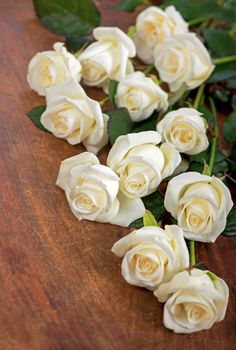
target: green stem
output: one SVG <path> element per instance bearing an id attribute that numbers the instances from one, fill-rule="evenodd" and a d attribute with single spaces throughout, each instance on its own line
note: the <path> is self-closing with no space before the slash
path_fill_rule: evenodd
<path id="1" fill-rule="evenodd" d="M 216 65 L 225 63 L 232 62 L 236 61 L 236 55 L 231 55 L 233 56 L 229 56 L 218 58 L 213 59 L 213 63 Z"/>
<path id="2" fill-rule="evenodd" d="M 144 74 L 147 74 L 151 72 L 155 67 L 153 64 L 151 64 L 147 66 L 143 71 Z"/>
<path id="3" fill-rule="evenodd" d="M 212 18 L 208 18 L 210 19 L 206 19 L 204 22 L 203 21 L 199 27 L 200 31 L 201 31 L 205 28 L 207 28 L 210 24 L 212 20 Z"/>
<path id="4" fill-rule="evenodd" d="M 193 26 L 209 20 L 209 16 L 204 16 L 200 17 L 193 19 L 189 21 L 188 20 L 188 25 L 191 26 Z"/>
<path id="5" fill-rule="evenodd" d="M 212 173 L 214 166 L 216 152 L 218 136 L 219 136 L 219 132 L 217 118 L 217 113 L 216 109 L 215 104 L 212 98 L 209 98 L 210 105 L 212 113 L 214 117 L 214 135 L 212 139 L 211 151 L 209 163 L 210 172 L 212 175 Z"/>
<path id="6" fill-rule="evenodd" d="M 190 266 L 192 266 L 196 265 L 195 249 L 195 242 L 192 240 L 190 240 L 190 246 L 189 244 L 190 250 Z"/>
<path id="7" fill-rule="evenodd" d="M 109 101 L 109 97 L 108 96 L 106 97 L 100 101 L 99 102 L 100 106 L 102 106 L 108 102 Z"/>
<path id="8" fill-rule="evenodd" d="M 202 98 L 205 86 L 205 84 L 202 84 L 198 89 L 193 105 L 194 110 L 195 109 L 198 109 L 199 106 Z"/>

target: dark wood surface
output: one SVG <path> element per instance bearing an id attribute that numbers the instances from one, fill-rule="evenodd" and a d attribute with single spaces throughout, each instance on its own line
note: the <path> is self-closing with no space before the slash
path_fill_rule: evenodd
<path id="1" fill-rule="evenodd" d="M 151 293 L 143 289 L 133 287 L 125 283 L 120 274 L 120 260 L 109 251 L 116 240 L 128 233 L 129 229 L 86 221 L 78 222 L 72 214 L 61 190 L 54 185 L 61 160 L 84 151 L 82 146 L 73 146 L 37 129 L 24 114 L 33 107 L 44 103 L 44 99 L 39 97 L 30 90 L 26 82 L 26 71 L 29 60 L 36 52 L 49 49 L 58 38 L 44 29 L 36 17 L 30 0 L 0 0 L 0 75 L 1 79 L 0 108 L 0 176 L 0 225 L 1 229 L 0 242 L 0 350 L 42 350 L 113 349 L 117 350 L 130 349 L 192 349 L 235 349 L 235 316 L 236 240 L 220 237 L 215 244 L 201 244 L 198 248 L 198 256 L 214 271 L 224 277 L 230 288 L 230 302 L 225 320 L 214 326 L 211 330 L 185 336 L 173 334 L 162 326 L 162 306 Z M 126 30 L 134 20 L 134 14 L 112 12 L 107 6 L 114 1 L 96 1 L 103 14 L 103 23 L 107 25 L 117 25 Z M 89 89 L 90 96 L 100 99 L 102 95 L 100 91 Z M 104 162 L 106 153 L 104 150 L 101 155 Z"/>

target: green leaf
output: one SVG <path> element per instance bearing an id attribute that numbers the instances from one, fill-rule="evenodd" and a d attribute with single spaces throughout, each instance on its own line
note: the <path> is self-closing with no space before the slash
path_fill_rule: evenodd
<path id="1" fill-rule="evenodd" d="M 137 219 L 130 224 L 129 226 L 137 229 L 142 228 L 144 226 L 143 223 L 143 218 L 139 218 Z"/>
<path id="2" fill-rule="evenodd" d="M 232 144 L 235 145 L 236 143 L 236 111 L 234 111 L 234 112 L 230 114 L 226 121 L 224 122 L 223 129 L 223 135 L 226 140 L 227 141 Z"/>
<path id="3" fill-rule="evenodd" d="M 217 174 L 226 172 L 228 169 L 229 168 L 228 163 L 225 159 L 224 161 L 220 162 L 215 162 L 213 169 L 213 175 L 217 175 Z"/>
<path id="4" fill-rule="evenodd" d="M 217 57 L 222 56 L 227 56 L 236 54 L 236 42 L 230 35 L 228 31 L 216 29 L 205 29 L 204 28 L 203 33 L 204 36 L 208 46 L 213 52 Z"/>
<path id="5" fill-rule="evenodd" d="M 143 4 L 147 4 L 150 2 L 147 0 L 121 0 L 121 4 L 117 6 L 113 7 L 113 9 L 123 11 L 127 11 L 131 12 L 134 11 L 137 6 Z"/>
<path id="6" fill-rule="evenodd" d="M 201 173 L 203 173 L 204 169 L 204 165 L 209 163 L 210 158 L 211 146 L 212 145 L 209 145 L 208 149 L 196 155 L 194 155 L 190 156 L 190 163 L 189 170 L 191 171 L 195 171 Z M 228 163 L 224 154 L 218 149 L 216 151 L 214 167 L 213 168 L 213 174 L 218 174 L 224 172 L 228 170 Z"/>
<path id="7" fill-rule="evenodd" d="M 221 1 L 222 5 L 223 6 L 220 6 L 219 10 L 217 13 L 217 18 L 228 23 L 228 24 L 232 24 L 235 25 L 236 21 L 236 0 L 224 0 L 226 1 Z"/>
<path id="8" fill-rule="evenodd" d="M 128 110 L 125 108 L 120 108 L 118 109 L 107 113 L 110 117 L 108 124 L 108 132 L 110 137 L 110 141 L 112 144 L 115 142 L 116 138 L 120 136 L 121 135 L 125 135 L 129 133 L 136 133 L 144 131 L 156 130 L 157 119 L 157 115 L 153 114 L 150 118 L 141 122 L 133 122 L 130 117 Z"/>
<path id="9" fill-rule="evenodd" d="M 150 211 L 146 210 L 144 214 L 143 221 L 143 225 L 146 226 L 158 226 L 157 222 L 153 215 Z"/>
<path id="10" fill-rule="evenodd" d="M 236 172 L 236 146 L 234 146 L 231 152 L 230 158 L 228 159 L 229 167 L 230 171 L 234 173 Z"/>
<path id="11" fill-rule="evenodd" d="M 175 6 L 177 10 L 181 13 L 185 20 L 189 20 L 198 18 L 203 17 L 210 18 L 214 17 L 216 12 L 217 12 L 217 8 L 215 0 L 190 1 L 188 0 L 166 0 L 164 3 L 164 7 L 166 7 L 171 5 Z"/>
<path id="12" fill-rule="evenodd" d="M 164 3 L 164 8 L 171 5 L 175 6 L 177 10 L 181 13 L 185 20 L 191 20 L 200 18 L 211 19 L 211 18 L 215 19 L 216 18 L 227 23 L 229 25 L 234 25 L 236 22 L 236 1 L 234 0 L 223 1 L 211 0 L 192 1 L 186 0 L 166 0 Z"/>
<path id="13" fill-rule="evenodd" d="M 212 74 L 207 81 L 207 83 L 215 83 L 229 80 L 230 79 L 236 78 L 236 65 L 235 63 L 229 64 L 230 63 L 225 63 L 216 66 Z"/>
<path id="14" fill-rule="evenodd" d="M 135 133 L 145 131 L 155 130 L 156 132 L 157 116 L 156 114 L 153 114 L 151 117 L 145 120 L 138 123 L 135 123 L 135 127 L 133 131 Z"/>
<path id="15" fill-rule="evenodd" d="M 27 115 L 35 125 L 36 126 L 42 130 L 44 131 L 48 131 L 41 123 L 40 118 L 41 120 L 41 115 L 42 115 L 46 108 L 46 106 L 40 106 L 33 108 L 29 113 L 28 111 Z"/>
<path id="16" fill-rule="evenodd" d="M 198 111 L 202 113 L 203 113 L 202 116 L 207 122 L 209 124 L 213 122 L 214 120 L 214 118 L 212 114 L 206 106 L 202 105 L 198 107 Z"/>
<path id="17" fill-rule="evenodd" d="M 224 232 L 223 231 L 222 235 L 230 237 L 231 236 L 235 236 L 236 234 L 236 207 L 234 207 L 230 212 L 227 218 L 226 226 Z"/>
<path id="18" fill-rule="evenodd" d="M 157 222 L 161 220 L 163 217 L 166 211 L 164 205 L 164 198 L 160 193 L 156 191 L 154 193 L 142 198 L 145 208 L 151 212 L 154 216 Z"/>
<path id="19" fill-rule="evenodd" d="M 145 209 L 151 212 L 154 217 L 156 221 L 156 222 L 160 221 L 163 217 L 166 211 L 166 210 L 164 206 L 164 199 L 163 195 L 158 192 L 154 192 L 154 193 L 142 198 L 143 204 L 144 202 Z M 139 218 L 129 225 L 132 227 L 138 228 L 143 227 L 143 218 Z"/>
<path id="20" fill-rule="evenodd" d="M 118 85 L 118 81 L 114 80 L 110 80 L 109 83 L 109 90 L 108 95 L 109 93 L 109 99 L 115 107 L 115 97 Z"/>
<path id="21" fill-rule="evenodd" d="M 108 124 L 108 130 L 110 141 L 113 144 L 117 138 L 121 135 L 125 135 L 131 133 L 134 129 L 134 127 L 135 123 L 133 123 L 126 108 L 121 108 L 111 112 L 106 113 L 110 116 Z"/>
<path id="22" fill-rule="evenodd" d="M 75 36 L 71 36 L 73 37 L 67 37 L 65 42 L 67 49 L 73 53 L 76 53 L 79 49 L 83 48 L 83 47 L 91 42 L 87 37 Z"/>
<path id="23" fill-rule="evenodd" d="M 190 162 L 195 161 L 195 162 L 199 162 L 203 164 L 208 162 L 209 156 L 209 149 L 208 149 L 204 151 L 195 155 L 190 156 Z"/>
<path id="24" fill-rule="evenodd" d="M 86 34 L 91 32 L 93 28 L 98 26 L 100 22 L 100 14 L 98 10 L 91 0 L 33 0 L 36 13 L 46 27 L 48 29 L 54 33 L 61 35 L 68 36 L 77 36 Z"/>
<path id="25" fill-rule="evenodd" d="M 189 167 L 189 171 L 192 171 L 202 173 L 204 168 L 204 164 L 202 163 L 193 161 L 193 162 L 190 163 Z"/>

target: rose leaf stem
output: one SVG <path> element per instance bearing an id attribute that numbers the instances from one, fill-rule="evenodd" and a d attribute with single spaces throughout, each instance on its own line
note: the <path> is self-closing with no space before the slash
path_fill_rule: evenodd
<path id="1" fill-rule="evenodd" d="M 100 101 L 99 102 L 99 103 L 101 107 L 109 101 L 109 97 L 108 96 L 106 97 Z"/>
<path id="2" fill-rule="evenodd" d="M 147 66 L 143 71 L 144 74 L 147 74 L 151 72 L 155 67 L 153 64 L 151 64 Z"/>
<path id="3" fill-rule="evenodd" d="M 195 109 L 198 109 L 199 106 L 202 98 L 205 86 L 205 84 L 202 84 L 198 89 L 193 105 L 194 110 Z"/>
<path id="4" fill-rule="evenodd" d="M 232 62 L 236 61 L 236 55 L 231 55 L 233 56 L 229 56 L 217 58 L 213 59 L 213 63 L 216 65 L 226 63 Z"/>
<path id="5" fill-rule="evenodd" d="M 195 249 L 195 241 L 191 240 L 190 241 L 190 246 L 189 244 L 190 250 L 190 266 L 192 266 L 196 265 Z"/>
<path id="6" fill-rule="evenodd" d="M 214 101 L 212 98 L 209 98 L 210 105 L 211 109 L 214 119 L 214 135 L 212 139 L 211 151 L 209 163 L 210 172 L 212 175 L 212 173 L 214 166 L 216 152 L 218 136 L 219 136 L 219 132 L 217 120 L 217 113 Z"/>

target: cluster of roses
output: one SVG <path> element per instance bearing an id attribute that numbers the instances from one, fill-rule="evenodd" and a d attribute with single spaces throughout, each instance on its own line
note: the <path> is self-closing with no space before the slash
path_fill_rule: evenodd
<path id="1" fill-rule="evenodd" d="M 196 35 L 188 32 L 188 25 L 172 5 L 164 11 L 156 7 L 150 7 L 143 11 L 137 18 L 133 40 L 118 28 L 102 27 L 96 28 L 93 33 L 96 41 L 82 50 L 75 56 L 68 52 L 62 43 L 56 43 L 53 51 L 42 52 L 33 57 L 29 65 L 28 80 L 30 87 L 41 95 L 46 96 L 47 107 L 41 117 L 42 125 L 57 137 L 65 139 L 72 145 L 82 143 L 88 151 L 63 161 L 58 174 L 57 183 L 65 192 L 69 204 L 73 213 L 79 220 L 84 219 L 127 226 L 135 220 L 145 215 L 145 208 L 141 198 L 155 192 L 162 180 L 178 173 L 181 160 L 180 153 L 191 155 L 197 154 L 208 148 L 207 125 L 200 112 L 193 108 L 182 108 L 165 114 L 162 120 L 157 123 L 156 131 L 147 131 L 119 136 L 108 154 L 107 165 L 101 165 L 95 154 L 108 142 L 107 124 L 109 116 L 102 112 L 100 103 L 88 97 L 79 83 L 82 78 L 85 85 L 100 87 L 107 93 L 110 79 L 116 80 L 118 84 L 115 99 L 116 107 L 125 107 L 129 112 L 131 119 L 136 122 L 149 118 L 155 110 L 166 112 L 169 104 L 168 95 L 157 83 L 156 79 L 146 76 L 142 71 L 135 71 L 130 59 L 136 55 L 146 63 L 154 63 L 162 81 L 167 83 L 171 92 L 175 92 L 181 89 L 193 89 L 201 85 L 209 76 L 214 68 L 208 52 Z M 214 242 L 224 229 L 227 216 L 233 205 L 229 190 L 220 179 L 195 172 L 187 172 L 173 177 L 168 183 L 164 201 L 165 207 L 177 221 L 177 225 L 166 225 L 164 229 L 153 225 L 144 227 L 131 233 L 114 244 L 112 250 L 117 256 L 122 257 L 122 274 L 128 283 L 153 290 L 159 301 L 166 302 L 164 309 L 164 325 L 178 333 L 187 333 L 210 328 L 214 323 L 223 319 L 226 311 L 228 300 L 228 288 L 224 281 L 208 271 L 203 271 L 196 268 L 189 269 L 189 252 L 184 238 L 205 242 Z"/>

